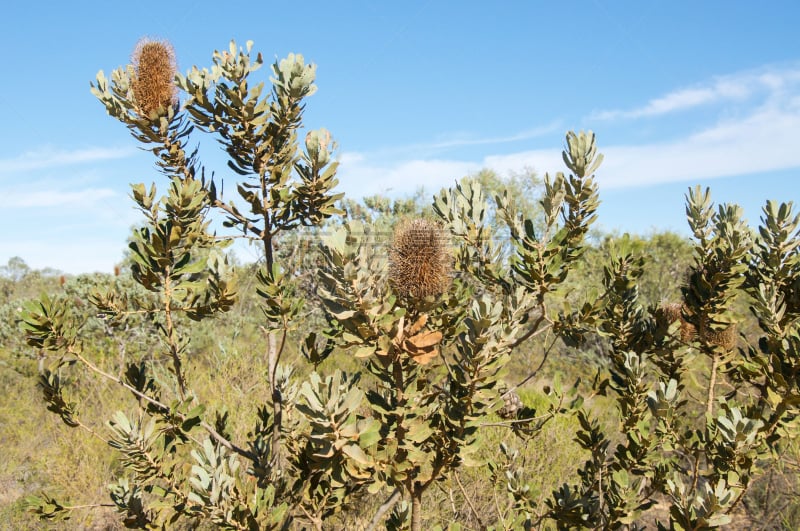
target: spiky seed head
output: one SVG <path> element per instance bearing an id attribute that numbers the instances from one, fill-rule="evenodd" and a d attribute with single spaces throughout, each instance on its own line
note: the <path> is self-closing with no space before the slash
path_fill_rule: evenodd
<path id="1" fill-rule="evenodd" d="M 703 337 L 709 344 L 721 347 L 726 351 L 731 351 L 736 347 L 738 340 L 738 328 L 735 324 L 731 324 L 727 328 L 720 330 L 716 330 L 709 328 L 704 330 Z"/>
<path id="2" fill-rule="evenodd" d="M 659 310 L 660 315 L 670 324 L 680 319 L 681 326 L 680 329 L 681 341 L 685 343 L 689 343 L 699 338 L 705 341 L 709 344 L 721 347 L 726 350 L 732 350 L 737 345 L 738 331 L 737 325 L 733 324 L 724 329 L 718 330 L 713 329 L 709 324 L 707 319 L 700 318 L 700 332 L 694 324 L 687 321 L 683 315 L 683 306 L 679 303 L 662 304 Z"/>
<path id="3" fill-rule="evenodd" d="M 452 258 L 445 233 L 442 228 L 435 223 L 425 219 L 413 219 L 401 223 L 395 231 L 390 253 L 389 279 L 396 292 L 418 300 L 426 297 L 440 295 L 448 289 L 452 280 Z"/>
<path id="4" fill-rule="evenodd" d="M 681 318 L 682 306 L 680 303 L 663 303 L 658 310 L 661 316 L 665 319 L 668 324 L 670 324 Z"/>
<path id="5" fill-rule="evenodd" d="M 679 320 L 681 325 L 680 328 L 681 342 L 688 343 L 692 341 L 696 338 L 696 328 L 683 317 L 683 305 L 680 303 L 664 303 L 658 308 L 656 316 L 658 320 L 663 318 L 666 322 L 667 326 Z"/>
<path id="6" fill-rule="evenodd" d="M 144 117 L 148 117 L 155 113 L 164 111 L 177 103 L 177 89 L 174 80 L 177 70 L 174 49 L 168 41 L 159 40 L 141 39 L 137 45 L 132 56 L 133 76 L 131 80 L 131 87 L 138 114 Z"/>
<path id="7" fill-rule="evenodd" d="M 681 326 L 680 331 L 681 337 L 681 341 L 685 343 L 690 343 L 696 339 L 697 335 L 696 327 L 681 317 Z"/>

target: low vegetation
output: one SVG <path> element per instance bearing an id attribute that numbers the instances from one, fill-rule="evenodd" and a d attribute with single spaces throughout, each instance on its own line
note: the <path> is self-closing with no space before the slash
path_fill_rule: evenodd
<path id="1" fill-rule="evenodd" d="M 2 518 L 14 528 L 32 527 L 38 518 L 58 527 L 174 529 L 629 529 L 796 528 L 798 521 L 796 420 L 800 401 L 800 219 L 790 204 L 766 203 L 759 227 L 748 227 L 737 205 L 714 205 L 709 191 L 692 187 L 685 198 L 691 241 L 669 233 L 646 236 L 603 235 L 593 228 L 601 195 L 593 175 L 603 161 L 592 132 L 569 132 L 565 140 L 563 173 L 501 177 L 487 171 L 465 178 L 427 200 L 371 197 L 358 204 L 337 193 L 335 146 L 327 129 L 303 131 L 305 100 L 316 91 L 314 66 L 294 54 L 271 65 L 270 87 L 255 76 L 264 63 L 250 43 L 213 54 L 211 67 L 176 73 L 174 53 L 166 42 L 142 41 L 129 67 L 98 75 L 91 91 L 155 158 L 160 183 L 131 185 L 143 222 L 132 230 L 127 257 L 115 275 L 66 276 L 31 270 L 17 258 L 2 269 L 2 381 L 9 397 L 0 408 L 5 463 L 0 471 Z M 208 177 L 192 141 L 200 134 L 215 135 L 227 155 L 231 174 L 224 183 Z M 248 239 L 261 253 L 256 264 L 239 264 L 228 250 L 233 239 Z"/>

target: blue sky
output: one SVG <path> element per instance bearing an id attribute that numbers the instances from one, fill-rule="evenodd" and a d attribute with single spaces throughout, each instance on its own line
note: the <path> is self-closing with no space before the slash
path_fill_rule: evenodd
<path id="1" fill-rule="evenodd" d="M 330 129 L 338 145 L 340 189 L 355 197 L 372 193 L 406 194 L 423 185 L 430 195 L 464 175 L 488 166 L 502 174 L 532 168 L 540 174 L 562 170 L 560 151 L 566 130 L 593 129 L 606 161 L 598 172 L 601 196 L 600 224 L 604 229 L 644 233 L 663 228 L 687 233 L 683 197 L 690 185 L 710 186 L 715 201 L 740 203 L 751 223 L 757 223 L 765 200 L 800 201 L 800 40 L 797 36 L 800 3 L 793 1 L 614 1 L 540 2 L 536 1 L 380 2 L 345 2 L 102 2 L 14 3 L 6 7 L 0 41 L 4 54 L 0 99 L 4 112 L 0 153 L 0 264 L 18 255 L 34 268 L 51 267 L 70 273 L 111 270 L 121 258 L 130 227 L 140 219 L 128 196 L 130 182 L 165 183 L 125 128 L 109 116 L 88 91 L 96 73 L 124 65 L 141 36 L 170 39 L 176 50 L 180 70 L 211 65 L 211 51 L 251 39 L 269 62 L 295 51 L 318 65 L 318 92 L 307 101 L 306 125 Z M 200 136 L 200 149 L 210 168 L 223 178 L 228 174 L 214 138 Z"/>

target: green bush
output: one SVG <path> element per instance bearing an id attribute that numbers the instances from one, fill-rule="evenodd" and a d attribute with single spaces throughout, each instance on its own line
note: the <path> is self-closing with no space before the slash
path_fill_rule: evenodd
<path id="1" fill-rule="evenodd" d="M 306 98 L 315 92 L 315 67 L 294 53 L 272 65 L 271 89 L 253 77 L 264 61 L 247 46 L 214 53 L 212 67 L 177 74 L 172 48 L 165 42 L 142 41 L 129 67 L 98 75 L 92 92 L 154 156 L 166 183 L 160 196 L 155 185 L 133 184 L 132 197 L 144 218 L 129 242 L 129 277 L 103 282 L 76 279 L 74 288 L 91 292 L 77 305 L 72 286 L 25 304 L 20 324 L 28 344 L 42 354 L 39 386 L 47 406 L 64 424 L 116 449 L 107 504 L 71 503 L 45 493 L 28 498 L 29 508 L 42 519 L 69 518 L 80 509 L 113 505 L 123 526 L 137 528 L 214 526 L 229 529 L 411 528 L 639 528 L 649 522 L 665 529 L 708 529 L 731 523 L 741 510 L 769 512 L 765 504 L 795 428 L 799 400 L 800 220 L 790 206 L 768 202 L 758 231 L 748 228 L 735 205 L 713 206 L 709 192 L 695 187 L 687 195 L 687 214 L 694 237 L 692 258 L 677 301 L 653 302 L 676 291 L 639 292 L 649 263 L 634 238 L 617 238 L 598 249 L 607 256 L 592 289 L 577 289 L 576 274 L 590 285 L 583 260 L 600 197 L 593 174 L 602 162 L 593 133 L 567 133 L 563 158 L 568 172 L 545 176 L 535 210 L 501 187 L 486 195 L 487 176 L 466 179 L 437 194 L 427 212 L 371 225 L 337 194 L 332 139 L 324 128 L 300 137 Z M 228 156 L 237 201 L 224 197 L 220 183 L 207 177 L 190 142 L 198 132 L 215 135 Z M 594 375 L 565 371 L 569 385 L 545 365 L 560 344 L 577 350 L 592 345 Z M 234 238 L 247 238 L 262 251 L 256 267 L 236 267 L 224 250 Z M 302 233 L 320 236 L 314 253 L 295 252 Z M 257 306 L 261 315 L 231 318 L 243 307 Z M 211 231 L 212 216 L 223 216 L 224 236 Z M 89 476 L 74 458 L 65 469 Z M 115 410 L 85 406 L 94 397 Z M 752 324 L 737 310 L 744 303 L 752 313 Z M 389 213 L 389 206 L 373 200 L 373 211 Z M 107 419 L 105 429 L 91 414 Z"/>

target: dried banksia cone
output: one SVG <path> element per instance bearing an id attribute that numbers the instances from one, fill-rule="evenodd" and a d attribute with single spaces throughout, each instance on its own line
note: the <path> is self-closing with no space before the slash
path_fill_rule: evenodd
<path id="1" fill-rule="evenodd" d="M 735 324 L 731 324 L 726 328 L 722 330 L 706 329 L 703 333 L 703 338 L 710 344 L 721 347 L 727 351 L 733 350 L 736 347 L 738 339 L 738 329 Z"/>
<path id="2" fill-rule="evenodd" d="M 390 254 L 389 279 L 396 292 L 416 299 L 440 295 L 448 289 L 452 280 L 452 257 L 449 251 L 447 239 L 443 230 L 436 223 L 423 219 L 414 219 L 400 224 L 395 232 Z"/>
<path id="3" fill-rule="evenodd" d="M 679 303 L 664 303 L 658 310 L 657 318 L 661 317 L 665 320 L 668 326 L 676 321 L 680 320 L 681 325 L 680 329 L 681 341 L 688 343 L 695 339 L 696 335 L 696 330 L 694 326 L 685 320 L 682 314 L 682 305 Z"/>
<path id="4" fill-rule="evenodd" d="M 685 343 L 689 343 L 695 340 L 697 336 L 696 330 L 695 326 L 685 320 L 681 317 L 681 327 L 680 331 L 681 335 L 681 340 Z"/>
<path id="5" fill-rule="evenodd" d="M 681 341 L 688 343 L 693 341 L 699 337 L 708 344 L 718 346 L 731 351 L 737 344 L 737 335 L 738 331 L 737 327 L 734 323 L 722 330 L 715 330 L 709 326 L 705 320 L 701 320 L 699 334 L 696 326 L 689 322 L 683 317 L 682 310 L 682 305 L 678 303 L 663 304 L 659 309 L 661 316 L 670 324 L 680 319 L 681 326 L 680 331 L 681 337 Z"/>
<path id="6" fill-rule="evenodd" d="M 515 419 L 518 411 L 524 406 L 519 396 L 514 390 L 503 395 L 504 405 L 498 412 L 499 416 L 504 419 Z"/>
<path id="7" fill-rule="evenodd" d="M 681 303 L 664 303 L 659 307 L 658 311 L 668 324 L 670 324 L 681 318 Z"/>
<path id="8" fill-rule="evenodd" d="M 149 117 L 152 113 L 162 112 L 177 103 L 177 89 L 174 82 L 177 69 L 174 50 L 169 42 L 144 39 L 137 44 L 132 56 L 133 73 L 131 83 L 134 101 L 137 107 L 137 112 L 144 117 Z"/>

